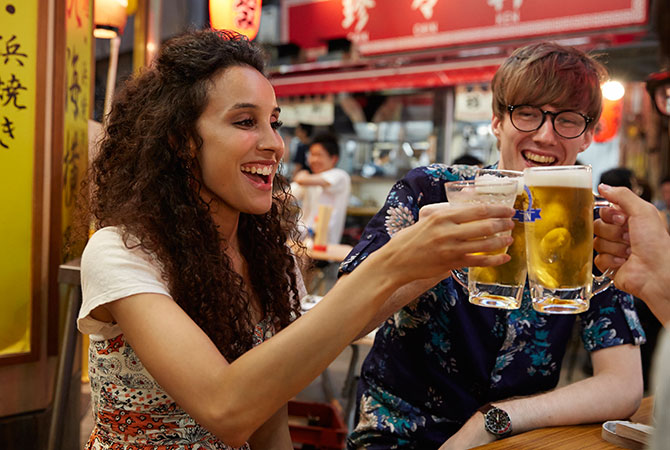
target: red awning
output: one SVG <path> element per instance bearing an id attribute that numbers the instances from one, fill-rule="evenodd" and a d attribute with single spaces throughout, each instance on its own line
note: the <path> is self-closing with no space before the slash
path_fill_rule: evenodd
<path id="1" fill-rule="evenodd" d="M 502 61 L 500 58 L 475 61 L 463 61 L 412 65 L 382 68 L 370 68 L 351 70 L 340 70 L 323 73 L 306 73 L 294 75 L 286 75 L 274 74 L 270 78 L 278 97 L 306 95 L 331 94 L 342 92 L 360 92 L 410 88 L 426 88 L 485 82 L 489 82 Z"/>

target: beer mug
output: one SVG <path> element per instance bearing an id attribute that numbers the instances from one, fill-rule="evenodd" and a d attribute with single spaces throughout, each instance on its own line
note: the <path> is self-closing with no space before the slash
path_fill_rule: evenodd
<path id="1" fill-rule="evenodd" d="M 452 271 L 452 275 L 456 281 L 468 289 L 469 301 L 476 305 L 509 309 L 519 308 L 525 280 L 525 259 L 522 259 L 522 273 L 518 274 L 518 257 L 516 263 L 510 266 L 510 262 L 496 267 L 468 267 L 467 278 L 463 271 L 456 270 Z M 481 176 L 471 180 L 449 182 L 445 184 L 448 202 L 455 205 L 482 204 L 492 204 L 514 206 L 519 190 L 523 185 L 519 183 L 520 179 L 503 177 L 499 174 L 494 176 Z M 519 246 L 523 249 L 524 245 L 523 240 L 519 238 L 520 244 L 515 241 L 509 248 L 504 248 L 490 254 L 504 253 L 513 248 L 518 251 Z M 516 226 L 514 231 L 501 233 L 502 235 L 516 232 Z M 495 270 L 508 266 L 501 271 Z"/>
<path id="2" fill-rule="evenodd" d="M 596 205 L 592 191 L 592 174 L 590 166 L 553 166 L 528 168 L 524 170 L 524 179 L 528 196 L 528 206 L 525 219 L 525 233 L 528 277 L 534 309 L 540 312 L 564 314 L 577 313 L 588 310 L 590 297 L 608 288 L 612 282 L 607 276 L 594 277 L 592 273 L 593 245 L 593 210 Z"/>

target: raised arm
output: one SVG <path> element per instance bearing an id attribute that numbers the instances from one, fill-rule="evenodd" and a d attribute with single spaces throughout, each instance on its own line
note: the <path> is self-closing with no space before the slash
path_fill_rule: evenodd
<path id="1" fill-rule="evenodd" d="M 386 319 L 394 313 L 410 303 L 444 279 L 450 275 L 446 272 L 432 278 L 416 279 L 400 287 L 388 297 L 373 317 L 359 334 L 356 339 L 361 338 L 380 326 Z M 454 205 L 444 204 L 432 204 L 424 206 L 419 212 L 419 220 L 424 219 L 434 213 L 438 213 L 444 208 L 452 208 L 452 212 L 457 210 Z M 465 267 L 469 264 L 470 259 L 463 259 L 458 263 L 462 265 L 453 268 L 460 268 Z M 459 255 L 459 249 L 454 246 L 454 252 L 451 256 L 456 261 Z M 349 275 L 345 274 L 340 277 L 339 282 Z M 491 263 L 495 261 L 491 259 L 486 265 L 496 265 Z M 463 258 L 472 256 L 474 255 L 462 255 Z"/>
<path id="2" fill-rule="evenodd" d="M 612 208 L 601 208 L 600 217 L 594 224 L 595 235 L 594 248 L 598 253 L 594 261 L 600 270 L 610 269 L 617 271 L 614 280 L 616 287 L 644 300 L 662 324 L 670 322 L 670 295 L 667 288 L 670 284 L 670 238 L 656 208 L 651 204 L 643 200 L 626 188 L 600 185 L 599 190 L 604 197 L 616 205 Z"/>
<path id="3" fill-rule="evenodd" d="M 355 272 L 337 284 L 316 307 L 275 336 L 244 354 L 232 363 L 228 363 L 204 332 L 168 296 L 156 294 L 137 294 L 105 305 L 146 368 L 184 410 L 202 425 L 229 445 L 240 446 L 264 423 L 326 368 L 372 318 L 388 297 L 400 287 L 415 279 L 436 279 L 454 268 L 469 265 L 491 265 L 503 263 L 508 259 L 507 255 L 476 255 L 472 253 L 498 249 L 510 244 L 512 237 L 494 237 L 497 232 L 512 229 L 513 209 L 499 206 L 462 209 L 450 208 L 445 203 L 411 226 L 397 233 L 389 244 L 368 257 Z"/>
<path id="4" fill-rule="evenodd" d="M 330 185 L 329 181 L 326 178 L 319 174 L 312 174 L 305 170 L 301 170 L 294 175 L 293 181 L 298 184 L 302 186 L 321 186 L 326 187 Z"/>

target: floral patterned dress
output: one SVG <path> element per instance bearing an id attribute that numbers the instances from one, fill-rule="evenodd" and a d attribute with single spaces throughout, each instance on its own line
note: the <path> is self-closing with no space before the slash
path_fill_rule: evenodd
<path id="1" fill-rule="evenodd" d="M 113 338 L 100 341 L 91 341 L 89 349 L 89 372 L 95 425 L 85 450 L 217 450 L 232 449 L 200 425 L 183 410 L 175 402 L 155 380 L 144 367 L 122 334 Z M 254 345 L 257 345 L 274 334 L 275 329 L 270 320 L 264 320 L 257 325 L 254 334 Z M 240 448 L 249 450 L 249 445 Z"/>
<path id="2" fill-rule="evenodd" d="M 363 365 L 360 379 L 357 423 L 348 440 L 348 448 L 389 449 L 393 448 L 422 449 L 436 448 L 456 432 L 478 407 L 488 402 L 550 390 L 557 385 L 562 361 L 576 319 L 576 315 L 553 315 L 538 313 L 533 309 L 527 285 L 520 309 L 510 311 L 476 306 L 469 303 L 467 292 L 448 277 L 419 298 L 390 317 L 377 332 L 374 345 Z M 384 206 L 366 227 L 361 240 L 341 266 L 341 273 L 351 272 L 370 254 L 386 243 L 394 233 L 414 223 L 422 205 L 446 201 L 444 182 L 473 177 L 475 167 L 432 165 L 413 170 L 393 187 Z M 611 288 L 591 299 L 591 309 L 578 315 L 583 345 L 589 351 L 630 343 L 641 344 L 645 339 L 630 296 Z"/>

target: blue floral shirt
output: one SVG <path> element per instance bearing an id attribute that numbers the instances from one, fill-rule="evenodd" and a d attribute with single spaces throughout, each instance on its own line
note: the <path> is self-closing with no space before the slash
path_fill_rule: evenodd
<path id="1" fill-rule="evenodd" d="M 550 390 L 557 385 L 562 361 L 577 316 L 584 346 L 587 352 L 628 343 L 641 344 L 645 338 L 630 296 L 612 288 L 592 298 L 589 310 L 579 315 L 554 315 L 539 313 L 533 309 L 527 285 L 520 309 L 510 311 L 469 304 L 467 292 L 451 278 L 447 278 L 416 300 L 389 317 L 376 334 L 375 343 L 363 365 L 358 390 L 357 423 L 348 440 L 348 448 L 388 449 L 392 448 L 417 449 L 436 448 L 458 430 L 477 408 L 488 402 Z M 351 272 L 370 254 L 386 243 L 394 233 L 416 222 L 420 208 L 428 204 L 446 201 L 444 182 L 474 177 L 475 166 L 449 166 L 436 164 L 415 169 L 393 186 L 384 206 L 366 227 L 361 240 L 340 267 L 342 273 Z"/>

